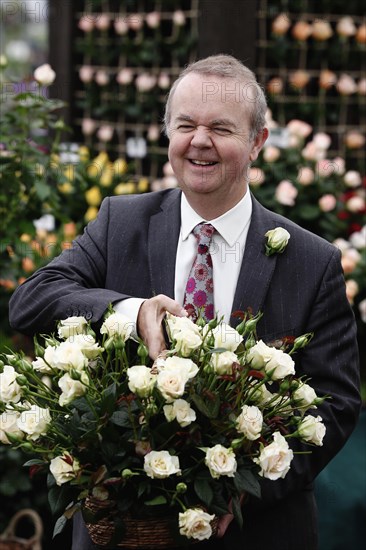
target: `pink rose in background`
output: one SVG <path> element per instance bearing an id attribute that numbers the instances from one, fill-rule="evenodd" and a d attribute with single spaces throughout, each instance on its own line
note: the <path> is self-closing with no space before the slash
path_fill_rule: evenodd
<path id="1" fill-rule="evenodd" d="M 296 89 L 301 90 L 306 87 L 306 86 L 310 80 L 310 75 L 307 71 L 299 70 L 289 74 L 289 81 L 291 86 Z"/>
<path id="2" fill-rule="evenodd" d="M 281 13 L 272 21 L 272 25 L 271 27 L 273 34 L 274 34 L 278 36 L 282 36 L 286 34 L 291 24 L 290 20 L 287 14 L 285 13 Z"/>
<path id="3" fill-rule="evenodd" d="M 146 21 L 147 26 L 151 28 L 156 28 L 159 26 L 161 17 L 160 14 L 160 12 L 156 11 L 155 11 L 147 14 L 145 19 Z"/>
<path id="4" fill-rule="evenodd" d="M 142 73 L 136 77 L 135 83 L 137 88 L 140 92 L 146 92 L 150 90 L 155 86 L 156 82 L 156 77 L 147 73 Z"/>
<path id="5" fill-rule="evenodd" d="M 359 95 L 366 95 L 366 78 L 363 78 L 359 80 L 357 87 L 357 91 Z"/>
<path id="6" fill-rule="evenodd" d="M 345 96 L 354 94 L 357 90 L 357 86 L 355 81 L 350 75 L 346 74 L 342 74 L 338 81 L 336 86 L 338 91 L 341 95 L 345 95 Z"/>
<path id="7" fill-rule="evenodd" d="M 269 94 L 277 95 L 278 94 L 282 93 L 284 87 L 284 83 L 282 78 L 280 77 L 274 77 L 267 82 L 267 86 L 266 87 Z"/>
<path id="8" fill-rule="evenodd" d="M 341 18 L 338 22 L 336 26 L 336 30 L 339 36 L 346 37 L 350 37 L 355 35 L 357 30 L 355 24 L 351 16 L 346 16 Z"/>
<path id="9" fill-rule="evenodd" d="M 336 172 L 336 168 L 331 160 L 327 159 L 322 159 L 317 162 L 316 168 L 316 172 L 318 176 L 323 178 L 325 177 L 329 177 Z"/>
<path id="10" fill-rule="evenodd" d="M 251 167 L 249 171 L 249 181 L 252 186 L 258 186 L 262 184 L 265 180 L 265 175 L 262 169 L 261 169 L 257 167 Z"/>
<path id="11" fill-rule="evenodd" d="M 82 133 L 85 135 L 90 135 L 94 133 L 96 127 L 96 123 L 93 119 L 89 118 L 84 118 L 82 121 Z"/>
<path id="12" fill-rule="evenodd" d="M 328 89 L 335 85 L 337 81 L 337 78 L 335 73 L 327 69 L 325 69 L 320 72 L 319 80 L 319 84 L 320 88 L 327 90 Z"/>
<path id="13" fill-rule="evenodd" d="M 366 225 L 364 225 L 362 229 L 351 234 L 349 240 L 350 238 L 350 244 L 355 248 L 360 250 L 366 248 Z"/>
<path id="14" fill-rule="evenodd" d="M 303 139 L 307 138 L 311 133 L 313 130 L 312 126 L 305 122 L 297 119 L 292 119 L 286 126 L 290 134 L 293 134 Z"/>
<path id="15" fill-rule="evenodd" d="M 312 26 L 312 35 L 315 40 L 320 41 L 325 41 L 333 35 L 333 31 L 331 26 L 329 22 L 325 20 L 317 19 L 319 20 L 315 20 Z"/>
<path id="16" fill-rule="evenodd" d="M 313 170 L 309 167 L 304 166 L 300 168 L 298 173 L 297 180 L 299 184 L 306 186 L 312 184 L 314 180 L 315 175 Z"/>
<path id="17" fill-rule="evenodd" d="M 89 15 L 85 15 L 81 17 L 79 21 L 78 26 L 82 31 L 87 33 L 92 31 L 94 27 L 94 19 L 91 14 Z"/>
<path id="18" fill-rule="evenodd" d="M 329 135 L 323 132 L 318 132 L 320 133 L 316 133 L 313 137 L 313 141 L 316 147 L 317 148 L 321 150 L 326 150 L 330 147 L 331 143 L 331 139 Z"/>
<path id="19" fill-rule="evenodd" d="M 345 274 L 349 274 L 353 272 L 359 262 L 361 258 L 361 254 L 354 248 L 350 247 L 348 248 L 342 252 L 342 257 L 341 261 L 343 270 Z"/>
<path id="20" fill-rule="evenodd" d="M 296 187 L 288 180 L 282 180 L 278 185 L 275 192 L 275 197 L 278 202 L 283 205 L 289 206 L 293 206 L 295 204 L 295 200 L 298 194 Z"/>
<path id="21" fill-rule="evenodd" d="M 104 70 L 101 69 L 97 71 L 95 75 L 95 79 L 96 83 L 100 86 L 104 86 L 108 84 L 109 82 L 109 77 L 108 73 Z"/>
<path id="22" fill-rule="evenodd" d="M 128 33 L 129 27 L 125 18 L 119 18 L 114 21 L 114 26 L 116 33 L 120 35 L 124 35 Z"/>
<path id="23" fill-rule="evenodd" d="M 323 159 L 325 156 L 325 150 L 321 149 L 318 148 L 314 142 L 315 141 L 309 141 L 303 149 L 301 155 L 302 153 L 303 158 L 307 160 L 312 160 L 314 161 Z"/>
<path id="24" fill-rule="evenodd" d="M 182 26 L 185 24 L 186 20 L 186 18 L 184 12 L 181 10 L 176 10 L 173 14 L 173 20 L 174 24 L 178 26 Z"/>
<path id="25" fill-rule="evenodd" d="M 110 18 L 108 14 L 102 13 L 96 19 L 95 23 L 95 27 L 99 29 L 100 30 L 106 30 L 109 28 L 110 22 Z"/>
<path id="26" fill-rule="evenodd" d="M 292 35 L 295 40 L 302 41 L 306 41 L 312 33 L 312 25 L 311 25 L 305 21 L 298 21 L 294 26 L 292 29 Z"/>
<path id="27" fill-rule="evenodd" d="M 116 77 L 117 82 L 121 85 L 127 85 L 131 83 L 133 79 L 133 73 L 132 69 L 126 67 L 121 69 L 118 73 Z"/>
<path id="28" fill-rule="evenodd" d="M 362 148 L 365 144 L 365 138 L 360 132 L 355 130 L 350 130 L 352 131 L 347 132 L 345 138 L 345 142 L 346 146 L 350 149 L 357 149 Z"/>
<path id="29" fill-rule="evenodd" d="M 170 78 L 168 74 L 163 72 L 159 74 L 158 80 L 158 84 L 159 88 L 164 89 L 168 89 L 170 85 Z"/>
<path id="30" fill-rule="evenodd" d="M 362 181 L 361 175 L 358 171 L 350 170 L 352 171 L 347 171 L 345 175 L 344 176 L 344 183 L 348 186 L 346 187 L 355 188 L 361 185 Z"/>
<path id="31" fill-rule="evenodd" d="M 356 281 L 352 279 L 350 279 L 346 281 L 346 294 L 349 302 L 352 306 L 354 303 L 354 299 L 356 295 L 357 295 L 359 291 L 359 287 Z"/>
<path id="32" fill-rule="evenodd" d="M 90 83 L 93 79 L 94 72 L 94 68 L 93 67 L 88 65 L 85 65 L 80 68 L 79 73 L 79 77 L 82 82 L 86 83 Z"/>
<path id="33" fill-rule="evenodd" d="M 114 130 L 112 126 L 108 125 L 101 125 L 97 133 L 97 136 L 101 141 L 106 142 L 110 141 L 112 139 Z"/>
<path id="34" fill-rule="evenodd" d="M 267 162 L 275 162 L 280 157 L 281 153 L 280 149 L 278 147 L 272 146 L 268 146 L 263 148 L 263 159 Z"/>
<path id="35" fill-rule="evenodd" d="M 128 27 L 134 31 L 137 31 L 141 29 L 143 25 L 143 20 L 141 16 L 137 13 L 132 13 L 128 15 L 127 20 Z"/>
<path id="36" fill-rule="evenodd" d="M 335 208 L 337 201 L 334 195 L 328 194 L 326 194 L 321 197 L 318 202 L 320 208 L 323 212 L 327 212 L 331 211 Z"/>
<path id="37" fill-rule="evenodd" d="M 150 141 L 156 141 L 159 139 L 160 135 L 160 129 L 158 125 L 154 124 L 153 124 L 149 126 L 147 134 L 147 139 Z"/>
<path id="38" fill-rule="evenodd" d="M 365 210 L 366 207 L 365 198 L 359 195 L 356 195 L 352 197 L 346 202 L 346 206 L 349 211 L 355 213 L 366 211 Z"/>
<path id="39" fill-rule="evenodd" d="M 344 159 L 340 157 L 337 157 L 332 160 L 333 164 L 334 165 L 338 175 L 343 175 L 345 171 L 345 161 Z"/>

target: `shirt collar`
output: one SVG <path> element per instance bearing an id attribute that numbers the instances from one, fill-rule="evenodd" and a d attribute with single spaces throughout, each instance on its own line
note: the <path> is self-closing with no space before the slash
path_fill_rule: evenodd
<path id="1" fill-rule="evenodd" d="M 234 246 L 240 235 L 251 219 L 252 207 L 252 201 L 249 189 L 242 199 L 231 209 L 219 217 L 209 221 L 221 235 L 230 247 Z M 186 240 L 195 226 L 203 221 L 207 221 L 198 214 L 193 209 L 189 204 L 183 192 L 181 197 L 181 234 L 182 240 Z"/>

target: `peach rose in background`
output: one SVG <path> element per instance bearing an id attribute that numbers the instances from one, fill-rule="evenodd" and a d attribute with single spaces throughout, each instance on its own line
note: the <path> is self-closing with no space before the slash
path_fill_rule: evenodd
<path id="1" fill-rule="evenodd" d="M 283 205 L 289 206 L 293 206 L 295 204 L 295 200 L 298 194 L 296 187 L 288 180 L 282 180 L 278 185 L 275 192 L 275 197 L 278 202 Z"/>
<path id="2" fill-rule="evenodd" d="M 301 90 L 306 87 L 310 80 L 310 75 L 307 71 L 299 70 L 294 72 L 289 75 L 289 82 L 292 87 L 298 90 Z"/>
<path id="3" fill-rule="evenodd" d="M 347 132 L 345 138 L 345 142 L 346 146 L 350 149 L 357 149 L 362 148 L 365 144 L 365 138 L 360 132 L 355 130 L 352 130 Z"/>
<path id="4" fill-rule="evenodd" d="M 94 74 L 94 70 L 93 66 L 85 65 L 80 68 L 79 73 L 79 77 L 82 82 L 86 83 L 90 83 L 93 79 Z"/>
<path id="5" fill-rule="evenodd" d="M 291 23 L 288 14 L 284 13 L 280 13 L 272 22 L 272 33 L 276 35 L 277 36 L 281 36 L 285 35 L 290 27 Z"/>
<path id="6" fill-rule="evenodd" d="M 256 167 L 252 167 L 249 171 L 249 181 L 251 186 L 258 186 L 265 182 L 265 175 L 262 169 Z"/>
<path id="7" fill-rule="evenodd" d="M 293 134 L 303 139 L 307 138 L 311 133 L 313 130 L 312 126 L 305 122 L 297 119 L 292 119 L 286 126 L 290 134 Z"/>
<path id="8" fill-rule="evenodd" d="M 272 77 L 267 83 L 267 90 L 269 94 L 277 95 L 281 93 L 283 93 L 282 92 L 284 88 L 284 83 L 282 78 L 280 77 Z"/>
<path id="9" fill-rule="evenodd" d="M 95 23 L 95 27 L 99 29 L 100 30 L 106 30 L 109 28 L 110 22 L 110 18 L 108 14 L 102 13 L 96 19 Z"/>
<path id="10" fill-rule="evenodd" d="M 345 96 L 354 94 L 357 90 L 357 86 L 355 81 L 350 75 L 346 74 L 342 74 L 338 81 L 336 86 L 338 91 L 341 95 L 345 95 Z"/>
<path id="11" fill-rule="evenodd" d="M 328 212 L 334 210 L 335 207 L 337 203 L 337 201 L 334 195 L 330 194 L 326 194 L 321 197 L 318 202 L 320 209 L 324 212 Z"/>
<path id="12" fill-rule="evenodd" d="M 347 171 L 343 178 L 346 185 L 351 188 L 355 188 L 361 185 L 362 181 L 361 175 L 358 171 L 350 170 L 352 171 Z"/>
<path id="13" fill-rule="evenodd" d="M 320 72 L 319 80 L 319 84 L 320 88 L 327 90 L 329 89 L 336 84 L 337 80 L 336 74 L 328 69 L 325 69 Z"/>
<path id="14" fill-rule="evenodd" d="M 363 23 L 357 30 L 355 38 L 356 38 L 356 41 L 360 44 L 366 44 L 366 23 Z"/>
<path id="15" fill-rule="evenodd" d="M 342 257 L 341 261 L 343 270 L 345 274 L 349 274 L 353 272 L 359 262 L 361 258 L 361 254 L 356 249 L 352 247 L 349 247 L 342 251 Z"/>
<path id="16" fill-rule="evenodd" d="M 359 287 L 358 283 L 354 280 L 350 279 L 346 281 L 346 292 L 347 298 L 350 304 L 353 305 L 355 296 L 357 295 L 359 291 Z"/>
<path id="17" fill-rule="evenodd" d="M 338 22 L 336 26 L 336 30 L 339 36 L 347 38 L 355 35 L 357 30 L 353 20 L 351 16 L 346 16 L 341 18 Z"/>
<path id="18" fill-rule="evenodd" d="M 306 41 L 312 33 L 312 25 L 311 25 L 305 21 L 298 21 L 293 27 L 291 32 L 294 39 L 300 41 Z"/>
<path id="19" fill-rule="evenodd" d="M 329 21 L 319 19 L 314 21 L 312 28 L 312 35 L 315 40 L 320 41 L 325 41 L 333 35 L 333 31 Z"/>
<path id="20" fill-rule="evenodd" d="M 304 166 L 306 167 L 300 167 L 297 177 L 297 182 L 302 185 L 306 186 L 311 184 L 314 180 L 315 175 L 313 170 L 309 167 Z"/>
<path id="21" fill-rule="evenodd" d="M 276 161 L 281 156 L 281 152 L 279 148 L 274 146 L 269 145 L 269 146 L 263 148 L 263 158 L 266 162 L 270 162 L 271 163 Z"/>

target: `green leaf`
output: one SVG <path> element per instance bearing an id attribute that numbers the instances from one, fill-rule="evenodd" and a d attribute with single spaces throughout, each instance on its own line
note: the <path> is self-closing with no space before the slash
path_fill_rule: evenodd
<path id="1" fill-rule="evenodd" d="M 110 418 L 110 422 L 118 426 L 127 428 L 131 428 L 131 421 L 128 413 L 127 410 L 122 410 L 118 411 L 115 411 Z"/>
<path id="2" fill-rule="evenodd" d="M 51 189 L 50 187 L 45 181 L 41 180 L 36 180 L 34 183 L 35 190 L 40 200 L 43 201 L 49 197 L 51 193 Z"/>
<path id="3" fill-rule="evenodd" d="M 217 418 L 219 412 L 220 402 L 219 396 L 215 394 L 214 398 L 205 400 L 201 397 L 196 394 L 192 394 L 192 399 L 198 409 L 202 414 L 208 418 Z"/>
<path id="4" fill-rule="evenodd" d="M 234 484 L 236 489 L 238 493 L 246 492 L 258 498 L 262 497 L 261 496 L 261 491 L 259 482 L 255 475 L 251 470 L 247 469 L 241 469 L 236 472 L 234 479 Z"/>
<path id="5" fill-rule="evenodd" d="M 62 532 L 68 520 L 67 519 L 64 515 L 61 515 L 57 520 L 54 527 L 53 534 L 53 538 Z"/>
<path id="6" fill-rule="evenodd" d="M 158 496 L 148 501 L 145 501 L 144 504 L 148 506 L 163 505 L 167 503 L 167 500 L 165 496 L 161 495 Z"/>
<path id="7" fill-rule="evenodd" d="M 28 466 L 39 465 L 45 465 L 45 462 L 39 459 L 31 459 L 23 464 L 23 466 L 30 467 Z"/>
<path id="8" fill-rule="evenodd" d="M 67 485 L 63 485 L 62 487 L 54 486 L 49 490 L 48 494 L 48 498 L 51 510 L 53 515 L 58 515 L 63 513 L 67 507 L 74 499 L 75 493 L 75 489 Z"/>
<path id="9" fill-rule="evenodd" d="M 209 480 L 197 478 L 194 482 L 194 489 L 200 501 L 208 506 L 210 506 L 212 502 L 213 498 L 213 491 L 211 486 L 209 482 Z"/>
<path id="10" fill-rule="evenodd" d="M 114 410 L 117 397 L 117 387 L 115 383 L 113 383 L 102 392 L 101 405 L 101 413 L 106 413 L 104 412 L 110 413 Z"/>

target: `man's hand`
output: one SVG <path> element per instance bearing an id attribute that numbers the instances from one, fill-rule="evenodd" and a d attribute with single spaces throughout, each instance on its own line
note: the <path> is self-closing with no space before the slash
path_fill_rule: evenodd
<path id="1" fill-rule="evenodd" d="M 181 317 L 187 316 L 187 313 L 178 302 L 162 294 L 154 297 L 143 302 L 140 308 L 137 319 L 137 330 L 138 334 L 142 339 L 148 348 L 150 357 L 155 360 L 159 354 L 166 348 L 162 326 L 162 322 L 166 312 Z"/>

